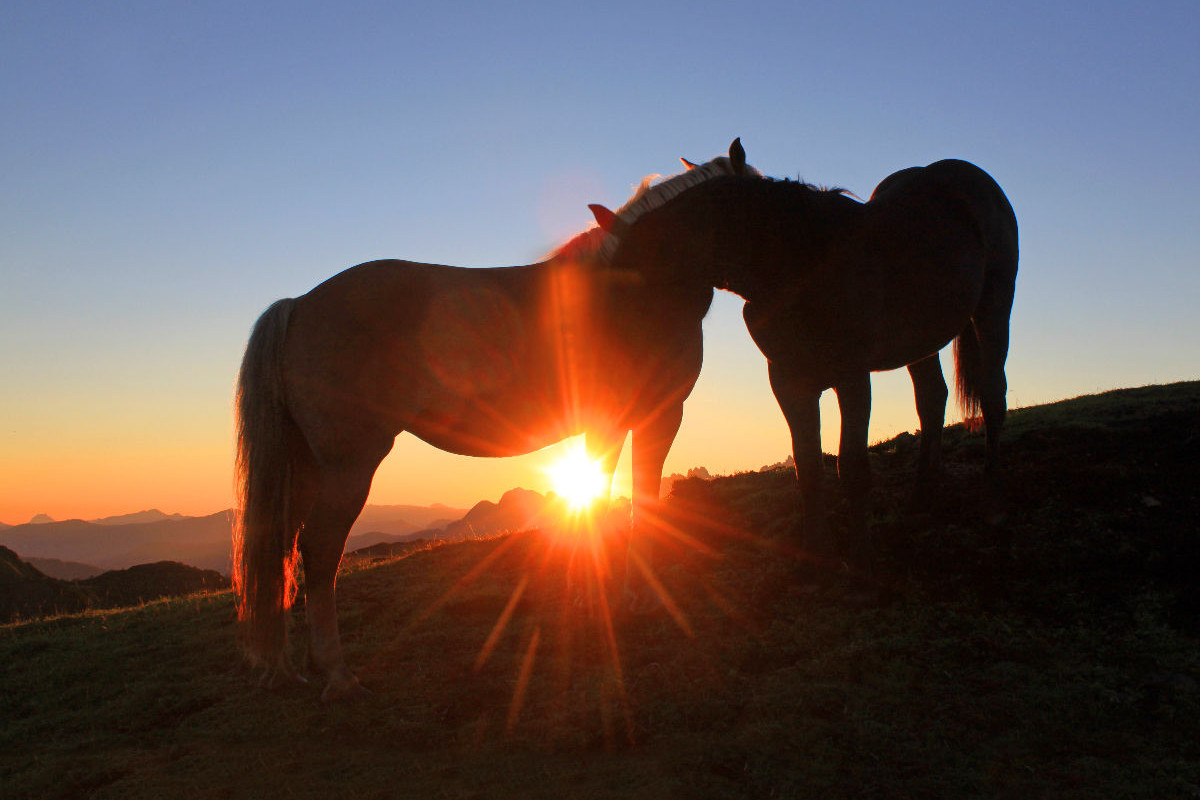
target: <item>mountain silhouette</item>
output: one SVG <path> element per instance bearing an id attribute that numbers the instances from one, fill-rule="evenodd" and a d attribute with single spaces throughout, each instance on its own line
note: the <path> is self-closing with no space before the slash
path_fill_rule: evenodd
<path id="1" fill-rule="evenodd" d="M 90 576 L 106 570 L 125 569 L 141 564 L 173 561 L 229 574 L 230 542 L 235 511 L 228 510 L 201 517 L 191 517 L 150 510 L 86 521 L 77 519 L 57 522 L 43 514 L 31 522 L 14 526 L 0 525 L 0 545 L 10 548 L 28 563 L 37 564 L 49 576 L 72 580 Z M 356 523 L 347 550 L 380 542 L 410 539 L 431 528 L 440 530 L 466 514 L 465 510 L 437 504 L 430 506 L 394 505 L 367 506 Z"/>
<path id="2" fill-rule="evenodd" d="M 687 474 L 673 473 L 662 478 L 660 486 L 660 495 L 666 497 L 671 494 L 677 481 L 694 478 L 707 481 L 712 479 L 712 476 L 705 466 L 700 466 L 688 470 Z"/>
<path id="3" fill-rule="evenodd" d="M 426 530 L 424 538 L 449 539 L 463 539 L 486 538 L 505 531 L 513 531 L 539 527 L 539 522 L 548 512 L 549 504 L 559 502 L 556 495 L 543 495 L 535 491 L 522 488 L 515 488 L 504 493 L 498 503 L 485 500 L 476 504 L 462 518 L 443 527 L 440 532 Z"/>
<path id="4" fill-rule="evenodd" d="M 123 569 L 139 564 L 176 560 L 200 568 L 228 572 L 233 515 L 229 510 L 212 515 L 127 524 L 105 524 L 76 520 L 19 525 L 0 531 L 0 544 L 10 548 L 24 558 L 49 558 L 87 563 L 106 569 Z"/>
<path id="5" fill-rule="evenodd" d="M 91 608 L 110 608 L 134 605 L 166 597 L 227 588 L 230 581 L 214 570 L 202 570 L 175 562 L 163 562 L 139 565 L 128 569 L 111 571 L 80 581 L 65 581 L 49 577 L 5 547 L 0 546 L 0 624 L 16 619 L 76 612 Z"/>
<path id="6" fill-rule="evenodd" d="M 179 514 L 166 514 L 156 508 L 144 511 L 90 520 L 94 524 L 107 526 L 133 524 L 151 523 L 169 520 L 184 520 L 186 516 Z"/>
<path id="7" fill-rule="evenodd" d="M 18 617 L 29 617 L 62 612 L 79 611 L 87 606 L 87 595 L 82 589 L 72 584 L 50 578 L 31 565 L 23 561 L 10 549 L 0 546 L 0 623 L 7 622 Z"/>
<path id="8" fill-rule="evenodd" d="M 105 569 L 89 564 L 52 558 L 34 558 L 23 559 L 47 576 L 61 580 L 74 581 L 92 577 L 106 571 Z"/>

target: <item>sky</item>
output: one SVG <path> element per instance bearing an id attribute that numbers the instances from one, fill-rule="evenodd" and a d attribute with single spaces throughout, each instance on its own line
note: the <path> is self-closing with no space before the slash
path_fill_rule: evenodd
<path id="1" fill-rule="evenodd" d="M 347 266 L 381 257 L 480 267 L 528 263 L 591 223 L 587 203 L 621 204 L 644 175 L 677 173 L 679 156 L 707 161 L 740 136 L 751 163 L 767 174 L 847 187 L 863 197 L 893 171 L 953 156 L 977 163 L 1004 187 L 1020 222 L 1021 256 L 1008 365 L 1010 408 L 1114 388 L 1200 378 L 1200 199 L 1200 102 L 1200 6 L 1193 2 L 796 2 L 426 3 L 198 2 L 17 2 L 0 4 L 0 521 L 14 525 L 35 515 L 90 518 L 151 508 L 202 515 L 233 506 L 232 387 L 250 326 L 272 300 L 301 294 Z M 789 452 L 789 435 L 767 384 L 766 365 L 744 331 L 738 297 L 720 292 L 705 325 L 706 362 L 666 469 L 731 473 L 781 461 Z M 473 459 L 444 454 L 403 434 L 376 477 L 369 502 L 470 505 L 516 486 L 547 490 L 546 452 L 513 459 Z M 872 442 L 918 427 L 904 370 L 875 376 Z M 837 449 L 837 402 L 830 392 L 822 401 L 824 449 Z"/>

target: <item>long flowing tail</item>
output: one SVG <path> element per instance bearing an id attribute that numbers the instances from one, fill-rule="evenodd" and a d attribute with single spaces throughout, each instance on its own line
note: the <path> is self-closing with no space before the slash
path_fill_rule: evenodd
<path id="1" fill-rule="evenodd" d="M 964 424 L 968 430 L 975 431 L 981 426 L 983 363 L 981 346 L 973 320 L 969 320 L 954 341 L 955 377 L 956 396 L 963 416 Z"/>
<path id="2" fill-rule="evenodd" d="M 236 423 L 237 451 L 235 467 L 240 513 L 233 535 L 233 582 L 236 593 L 242 643 L 251 659 L 272 666 L 286 662 L 287 628 L 285 614 L 295 595 L 296 542 L 298 530 L 290 512 L 294 466 L 291 456 L 292 425 L 285 402 L 281 370 L 281 360 L 288 322 L 295 300 L 286 299 L 275 302 L 259 319 L 253 328 L 239 373 L 236 394 Z"/>

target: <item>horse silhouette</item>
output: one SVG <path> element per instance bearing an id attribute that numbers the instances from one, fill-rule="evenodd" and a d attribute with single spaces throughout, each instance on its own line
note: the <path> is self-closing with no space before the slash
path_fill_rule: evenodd
<path id="1" fill-rule="evenodd" d="M 583 432 L 589 454 L 602 460 L 611 478 L 627 433 L 632 432 L 634 520 L 650 516 L 658 499 L 662 468 L 702 364 L 702 320 L 712 300 L 712 287 L 647 287 L 608 267 L 601 251 L 608 236 L 593 227 L 538 264 L 479 270 L 387 259 L 362 264 L 330 278 L 301 297 L 277 301 L 256 321 L 239 372 L 236 398 L 240 518 L 234 534 L 234 576 L 243 645 L 253 659 L 265 667 L 264 683 L 273 686 L 300 680 L 287 654 L 286 613 L 295 595 L 297 558 L 303 561 L 309 633 L 309 666 L 327 678 L 323 699 L 353 698 L 367 693 L 344 661 L 336 619 L 336 575 L 349 530 L 365 503 L 374 474 L 399 433 L 406 431 L 445 451 L 471 456 L 506 456 L 527 453 Z M 722 157 L 651 187 L 648 180 L 621 211 L 631 220 L 688 188 L 715 177 L 746 173 L 747 165 Z"/>
<path id="2" fill-rule="evenodd" d="M 836 390 L 842 421 L 837 465 L 851 510 L 852 556 L 869 564 L 870 544 L 864 513 L 871 480 L 867 457 L 871 372 L 907 366 L 913 382 L 922 434 L 913 503 L 919 507 L 929 503 L 939 471 L 941 438 L 948 392 L 937 352 L 954 340 L 957 393 L 968 424 L 975 424 L 981 411 L 986 435 L 986 474 L 989 487 L 997 485 L 998 443 L 1006 411 L 1005 365 L 1018 259 L 1017 221 L 1004 192 L 987 173 L 966 161 L 946 160 L 897 172 L 880 183 L 866 204 L 837 189 L 821 189 L 804 183 L 753 177 L 724 177 L 697 185 L 629 224 L 601 206 L 591 206 L 599 224 L 614 237 L 612 266 L 636 271 L 651 286 L 710 286 L 734 292 L 746 300 L 742 313 L 752 339 L 767 359 L 771 386 L 790 429 L 802 505 L 802 528 L 808 548 L 828 556 L 834 546 L 827 523 L 822 487 L 819 397 L 826 388 Z"/>

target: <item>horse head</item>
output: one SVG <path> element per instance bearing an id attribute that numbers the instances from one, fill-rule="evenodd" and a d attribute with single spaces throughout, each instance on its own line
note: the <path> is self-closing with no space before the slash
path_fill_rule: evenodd
<path id="1" fill-rule="evenodd" d="M 705 283 L 707 277 L 681 271 L 690 264 L 703 263 L 703 259 L 691 257 L 690 251 L 700 244 L 678 231 L 665 219 L 652 226 L 634 224 L 644 215 L 659 208 L 688 190 L 714 179 L 728 177 L 762 177 L 762 173 L 747 163 L 745 151 L 738 137 L 730 144 L 728 156 L 719 156 L 701 165 L 681 158 L 687 170 L 653 185 L 646 180 L 631 199 L 615 212 L 600 204 L 589 205 L 597 224 L 607 235 L 601 247 L 601 255 L 612 264 L 614 271 L 637 274 L 650 284 Z M 618 264 L 615 259 L 619 250 L 622 255 Z"/>

